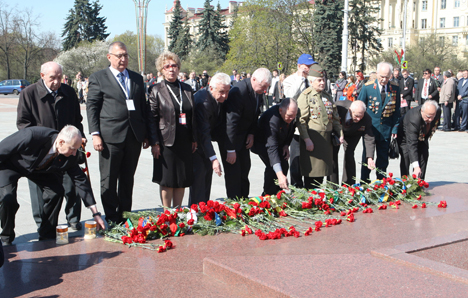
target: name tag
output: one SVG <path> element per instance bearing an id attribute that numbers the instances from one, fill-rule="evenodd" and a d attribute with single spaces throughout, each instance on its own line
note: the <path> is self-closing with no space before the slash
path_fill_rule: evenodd
<path id="1" fill-rule="evenodd" d="M 181 113 L 179 117 L 179 124 L 186 125 L 186 115 L 185 113 Z"/>
<path id="2" fill-rule="evenodd" d="M 130 111 L 135 111 L 135 108 L 133 99 L 128 99 L 126 100 L 127 108 Z"/>

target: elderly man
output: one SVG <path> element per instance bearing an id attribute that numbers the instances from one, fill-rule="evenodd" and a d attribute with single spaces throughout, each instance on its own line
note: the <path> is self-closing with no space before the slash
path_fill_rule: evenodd
<path id="1" fill-rule="evenodd" d="M 99 163 L 101 179 L 101 198 L 107 222 L 123 222 L 122 212 L 131 211 L 134 177 L 143 142 L 144 148 L 148 148 L 147 135 L 147 107 L 144 84 L 141 75 L 127 69 L 129 56 L 125 45 L 121 42 L 114 42 L 109 47 L 107 58 L 110 63 L 110 67 L 92 74 L 89 79 L 89 87 L 87 107 L 87 113 L 90 133 L 92 134 L 94 149 L 99 152 Z"/>
<path id="2" fill-rule="evenodd" d="M 375 138 L 376 152 L 376 167 L 381 171 L 386 172 L 387 167 L 389 162 L 388 157 L 388 153 L 391 137 L 396 138 L 398 129 L 398 123 L 400 116 L 400 95 L 399 84 L 393 82 L 389 83 L 392 73 L 392 64 L 385 62 L 380 62 L 377 67 L 377 79 L 366 83 L 361 92 L 358 99 L 364 102 L 367 108 L 367 113 L 371 116 L 373 133 Z M 364 145 L 361 172 L 361 180 L 368 181 L 370 176 L 370 169 L 366 166 L 368 154 Z M 377 178 L 381 179 L 385 176 L 377 171 Z"/>
<path id="3" fill-rule="evenodd" d="M 289 190 L 287 177 L 289 153 L 289 146 L 293 137 L 295 126 L 295 120 L 297 113 L 297 102 L 288 98 L 284 98 L 280 105 L 276 105 L 269 109 L 260 117 L 257 130 L 255 136 L 255 141 L 251 151 L 258 154 L 265 165 L 263 195 L 268 194 L 273 195 L 282 189 Z M 274 184 L 276 178 L 279 185 Z"/>
<path id="4" fill-rule="evenodd" d="M 343 142 L 344 152 L 343 171 L 342 182 L 352 186 L 356 181 L 355 148 L 363 136 L 363 142 L 366 149 L 366 162 L 367 166 L 371 171 L 375 166 L 374 159 L 375 141 L 372 129 L 372 120 L 370 116 L 366 111 L 366 105 L 361 101 L 356 101 L 352 102 L 348 100 L 336 102 L 337 109 L 339 114 L 344 135 L 344 144 Z M 338 185 L 338 177 L 339 173 L 338 168 L 338 155 L 340 147 L 338 146 L 334 146 L 334 172 L 331 177 L 331 181 Z"/>
<path id="5" fill-rule="evenodd" d="M 296 100 L 305 89 L 309 87 L 309 83 L 307 77 L 310 71 L 310 67 L 314 64 L 317 64 L 311 55 L 307 54 L 303 54 L 298 58 L 297 65 L 297 71 L 293 74 L 289 76 L 283 81 L 284 95 L 286 97 Z M 304 186 L 300 168 L 300 163 L 299 159 L 300 149 L 299 142 L 300 138 L 298 130 L 296 131 L 290 145 L 290 170 L 291 184 L 297 187 L 301 188 Z"/>
<path id="6" fill-rule="evenodd" d="M 21 130 L 7 137 L 0 142 L 0 217 L 2 231 L 0 235 L 2 242 L 7 245 L 11 244 L 15 238 L 15 215 L 19 207 L 17 199 L 17 190 L 18 180 L 22 177 L 26 177 L 36 183 L 43 191 L 44 204 L 41 215 L 42 221 L 38 230 L 39 240 L 55 238 L 55 229 L 57 225 L 60 207 L 60 202 L 64 192 L 62 185 L 62 172 L 66 171 L 73 181 L 86 207 L 90 208 L 99 227 L 106 228 L 97 209 L 89 181 L 78 165 L 76 154 L 82 143 L 82 134 L 76 127 L 67 125 L 59 132 L 53 129 L 44 127 L 29 127 Z"/>
<path id="7" fill-rule="evenodd" d="M 237 198 L 248 197 L 250 185 L 248 177 L 251 165 L 250 154 L 250 149 L 253 145 L 254 141 L 254 134 L 257 128 L 257 124 L 261 106 L 263 105 L 263 94 L 268 88 L 270 84 L 272 76 L 269 70 L 265 68 L 259 68 L 253 73 L 252 77 L 243 80 L 235 85 L 229 92 L 229 100 L 226 101 L 226 132 L 227 136 L 225 144 L 220 148 L 225 171 L 225 180 L 228 198 Z"/>
<path id="8" fill-rule="evenodd" d="M 410 110 L 400 121 L 398 132 L 398 142 L 401 151 L 400 166 L 401 176 L 409 174 L 410 165 L 413 167 L 413 174 L 424 180 L 426 171 L 429 153 L 429 140 L 435 132 L 440 120 L 441 112 L 436 101 L 432 100 L 428 100 L 422 105 Z"/>
<path id="9" fill-rule="evenodd" d="M 451 72 L 447 71 L 444 71 L 443 76 L 444 76 L 444 80 L 442 84 L 440 92 L 439 103 L 442 107 L 443 111 L 443 117 L 444 121 L 443 126 L 443 131 L 451 131 L 451 110 L 453 106 L 453 102 L 455 101 L 456 97 L 457 88 L 457 84 L 455 80 L 452 76 Z"/>
<path id="10" fill-rule="evenodd" d="M 442 84 L 444 80 L 442 73 L 441 75 L 441 71 L 440 67 L 436 66 L 434 69 L 434 73 L 430 76 L 436 81 L 438 87 L 440 87 Z"/>
<path id="11" fill-rule="evenodd" d="M 41 79 L 37 82 L 29 86 L 21 92 L 17 109 L 17 128 L 20 130 L 27 127 L 40 126 L 52 128 L 56 130 L 60 130 L 66 125 L 72 125 L 78 128 L 81 132 L 83 145 L 87 143 L 83 133 L 82 118 L 79 103 L 75 90 L 71 87 L 61 83 L 63 73 L 62 66 L 54 62 L 47 62 L 41 66 Z M 66 201 L 65 210 L 67 221 L 70 226 L 73 230 L 81 230 L 82 226 L 80 222 L 81 208 L 81 200 L 77 195 L 74 185 L 69 175 L 65 173 L 63 176 L 63 185 L 65 192 Z M 33 216 L 38 227 L 41 225 L 42 219 L 41 215 L 44 204 L 42 189 L 32 181 L 28 180 L 30 190 L 30 194 Z M 81 153 L 83 158 L 85 154 Z"/>
<path id="12" fill-rule="evenodd" d="M 209 88 L 203 88 L 194 95 L 195 107 L 195 119 L 197 124 L 197 128 L 199 144 L 197 151 L 193 154 L 194 181 L 190 188 L 189 205 L 205 202 L 209 201 L 211 188 L 213 171 L 220 177 L 222 174 L 222 170 L 211 141 L 217 141 L 219 146 L 220 142 L 224 142 L 226 134 L 225 113 L 224 103 L 228 96 L 231 82 L 230 77 L 224 73 L 217 73 L 212 78 L 210 82 Z"/>

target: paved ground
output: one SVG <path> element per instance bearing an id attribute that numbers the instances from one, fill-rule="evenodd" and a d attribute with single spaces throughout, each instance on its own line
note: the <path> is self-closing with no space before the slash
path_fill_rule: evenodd
<path id="1" fill-rule="evenodd" d="M 466 148 L 468 148 L 468 133 L 463 133 L 438 131 L 430 142 L 430 154 L 426 180 L 431 183 L 439 185 L 456 182 L 463 183 L 468 182 L 468 175 L 466 171 Z M 160 206 L 159 186 L 151 181 L 153 168 L 151 155 L 149 150 L 142 150 L 135 178 L 133 210 L 156 208 Z M 36 226 L 32 216 L 28 185 L 26 178 L 21 178 L 18 189 L 18 199 L 20 206 L 16 219 L 16 229 L 17 237 L 14 243 L 20 243 L 37 240 Z M 16 109 L 18 96 L 10 95 L 0 95 L 0 140 L 16 131 Z M 249 176 L 251 184 L 250 195 L 253 196 L 261 194 L 263 185 L 263 177 L 264 165 L 256 154 L 252 154 L 252 168 Z M 98 204 L 98 208 L 102 211 L 99 194 L 99 187 L 98 154 L 89 144 L 87 149 L 92 153 L 89 162 L 91 181 Z M 224 177 L 219 178 L 214 174 L 211 199 L 223 198 L 225 196 Z M 399 160 L 391 160 L 388 170 L 399 177 Z M 85 208 L 83 204 L 82 222 L 91 218 L 91 212 Z M 88 129 L 85 106 L 82 105 L 83 124 L 87 133 Z M 59 223 L 66 223 L 64 211 L 60 213 Z M 361 157 L 362 146 L 358 144 L 356 157 Z M 188 188 L 185 194 L 183 204 L 188 205 Z M 82 235 L 82 232 L 76 232 L 72 235 Z M 342 161 L 342 150 L 340 150 L 340 161 Z"/>

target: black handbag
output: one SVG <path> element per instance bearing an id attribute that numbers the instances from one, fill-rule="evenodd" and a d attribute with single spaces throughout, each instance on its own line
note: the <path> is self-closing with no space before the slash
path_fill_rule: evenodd
<path id="1" fill-rule="evenodd" d="M 398 159 L 399 157 L 399 149 L 398 145 L 397 140 L 396 138 L 392 138 L 390 144 L 388 152 L 388 155 L 390 159 Z"/>

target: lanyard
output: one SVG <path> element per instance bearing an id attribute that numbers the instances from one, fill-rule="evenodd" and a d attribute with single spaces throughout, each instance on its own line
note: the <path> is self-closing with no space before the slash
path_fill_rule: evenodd
<path id="1" fill-rule="evenodd" d="M 180 114 L 182 114 L 183 113 L 182 108 L 183 100 L 182 93 L 182 89 L 180 83 L 179 84 L 180 100 L 180 102 L 174 93 L 168 85 L 167 88 L 173 96 L 179 105 L 180 107 Z"/>
<path id="2" fill-rule="evenodd" d="M 127 83 L 127 79 L 125 75 L 123 78 L 125 83 L 125 88 L 121 83 L 119 78 L 117 78 L 117 81 L 121 87 L 125 94 L 127 100 L 128 98 L 129 100 L 129 91 L 130 90 L 126 89 L 130 87 L 128 86 L 130 82 L 130 81 L 129 79 Z"/>

